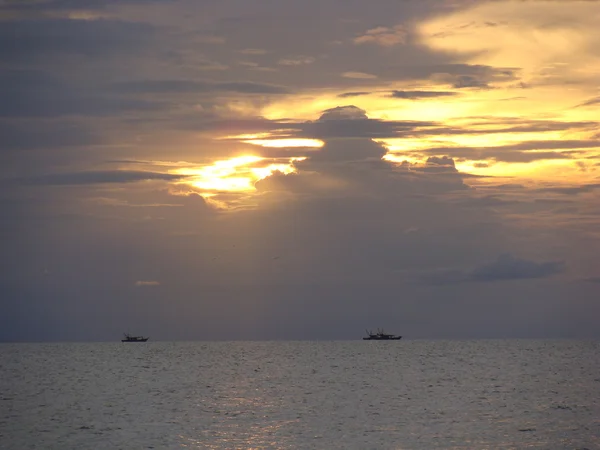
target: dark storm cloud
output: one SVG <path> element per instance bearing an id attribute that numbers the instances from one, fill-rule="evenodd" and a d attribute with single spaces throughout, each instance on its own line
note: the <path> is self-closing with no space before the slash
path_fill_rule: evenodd
<path id="1" fill-rule="evenodd" d="M 309 153 L 306 160 L 294 163 L 298 173 L 288 175 L 277 173 L 256 183 L 256 188 L 260 191 L 285 191 L 298 194 L 314 193 L 331 194 L 344 197 L 361 196 L 366 194 L 394 198 L 396 193 L 400 195 L 417 192 L 429 194 L 438 194 L 467 188 L 455 167 L 454 161 L 448 157 L 431 157 L 425 165 L 396 164 L 382 159 L 387 152 L 386 148 L 368 137 L 362 131 L 357 133 L 362 124 L 369 121 L 364 110 L 353 106 L 341 106 L 326 110 L 316 122 L 322 127 L 318 136 L 324 140 L 324 146 Z M 353 130 L 353 132 L 346 133 L 339 130 Z M 415 126 L 412 122 L 404 126 Z"/>
<path id="2" fill-rule="evenodd" d="M 454 269 L 437 271 L 424 276 L 422 279 L 425 283 L 435 285 L 441 285 L 459 283 L 482 282 L 494 282 L 520 280 L 542 278 L 547 278 L 561 273 L 565 271 L 565 263 L 562 261 L 551 261 L 541 262 L 522 259 L 509 254 L 502 254 L 494 261 L 490 263 L 486 263 L 469 270 L 462 270 Z"/>
<path id="3" fill-rule="evenodd" d="M 202 93 L 229 92 L 245 94 L 285 94 L 291 92 L 286 88 L 281 86 L 261 83 L 247 82 L 216 82 L 183 80 L 140 80 L 112 84 L 111 89 L 120 93 L 147 93 L 151 94 L 174 93 Z"/>
<path id="4" fill-rule="evenodd" d="M 69 173 L 59 173 L 36 176 L 22 179 L 22 183 L 33 185 L 81 185 L 111 183 L 127 183 L 150 180 L 176 181 L 184 178 L 186 176 L 163 173 L 139 171 L 110 170 L 104 171 L 73 172 Z"/>
<path id="5" fill-rule="evenodd" d="M 165 107 L 164 103 L 153 101 L 137 99 L 129 99 L 118 96 L 103 95 L 88 87 L 72 84 L 49 73 L 38 70 L 15 70 L 0 70 L 0 117 L 53 117 L 71 115 L 98 116 L 104 116 L 126 111 L 158 110 Z"/>
<path id="6" fill-rule="evenodd" d="M 352 105 L 333 108 L 325 111 L 318 120 L 295 125 L 290 127 L 300 129 L 300 136 L 323 139 L 340 138 L 386 138 L 398 137 L 417 128 L 426 127 L 433 127 L 437 123 L 428 121 L 388 121 L 376 119 L 369 119 L 364 111 Z"/>
<path id="7" fill-rule="evenodd" d="M 298 195 L 306 201 L 305 195 L 312 193 L 314 204 L 323 207 L 331 201 L 330 207 L 350 217 L 362 208 L 373 214 L 387 214 L 387 208 L 393 208 L 396 203 L 402 203 L 404 199 L 413 195 L 424 196 L 434 196 L 468 189 L 463 180 L 463 175 L 450 166 L 413 166 L 409 164 L 400 165 L 383 160 L 378 160 L 378 144 L 373 143 L 371 150 L 367 150 L 369 146 L 364 143 L 342 141 L 329 143 L 304 161 L 294 163 L 298 173 L 284 174 L 278 172 L 257 182 L 255 186 L 259 192 L 285 192 Z M 344 160 L 337 159 L 342 153 Z M 371 196 L 376 196 L 370 200 L 365 200 Z"/>
<path id="8" fill-rule="evenodd" d="M 390 96 L 394 98 L 405 99 L 412 99 L 410 100 L 426 98 L 446 97 L 458 95 L 456 92 L 436 91 L 417 91 L 419 90 L 411 91 L 404 91 L 396 90 L 391 92 Z"/>
<path id="9" fill-rule="evenodd" d="M 359 141 L 355 144 L 352 140 L 336 139 L 326 141 L 324 146 L 311 154 L 306 162 L 300 161 L 297 165 L 305 166 L 308 163 L 319 162 L 334 162 L 338 163 L 356 161 L 374 160 L 379 161 L 388 152 L 382 145 L 371 140 Z"/>

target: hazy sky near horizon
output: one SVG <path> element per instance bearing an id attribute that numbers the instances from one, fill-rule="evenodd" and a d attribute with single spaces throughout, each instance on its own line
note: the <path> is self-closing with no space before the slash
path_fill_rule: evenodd
<path id="1" fill-rule="evenodd" d="M 0 235 L 2 250 L 0 277 L 0 340 L 114 340 L 124 331 L 148 334 L 154 339 L 352 339 L 377 326 L 413 338 L 533 337 L 600 337 L 600 1 L 353 0 L 0 0 Z"/>

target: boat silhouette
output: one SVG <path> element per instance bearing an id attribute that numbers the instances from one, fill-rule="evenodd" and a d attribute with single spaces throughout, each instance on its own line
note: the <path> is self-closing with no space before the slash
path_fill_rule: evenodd
<path id="1" fill-rule="evenodd" d="M 363 340 L 399 340 L 403 337 L 396 335 L 387 333 L 382 329 L 378 328 L 376 333 L 371 332 L 373 331 L 366 330 L 366 332 L 368 336 L 367 337 L 363 337 Z"/>
<path id="2" fill-rule="evenodd" d="M 137 336 L 130 335 L 129 333 L 124 333 L 124 338 L 120 341 L 123 342 L 144 342 L 148 341 L 149 337 Z"/>

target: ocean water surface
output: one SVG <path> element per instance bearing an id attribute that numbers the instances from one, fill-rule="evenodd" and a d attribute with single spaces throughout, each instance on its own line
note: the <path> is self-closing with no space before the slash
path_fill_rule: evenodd
<path id="1" fill-rule="evenodd" d="M 190 342 L 18 344 L 0 344 L 0 449 L 467 449 L 600 449 L 600 341 L 483 340 L 479 341 L 402 341 L 384 342 Z"/>

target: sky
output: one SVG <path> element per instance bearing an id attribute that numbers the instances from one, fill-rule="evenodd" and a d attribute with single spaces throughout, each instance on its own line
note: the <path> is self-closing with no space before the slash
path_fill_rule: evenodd
<path id="1" fill-rule="evenodd" d="M 361 339 L 365 329 L 383 328 L 411 339 L 529 338 L 600 338 L 600 21 L 600 1 L 347 0 L 0 0 L 0 341 L 112 341 L 125 332 L 148 335 L 153 340 Z"/>

